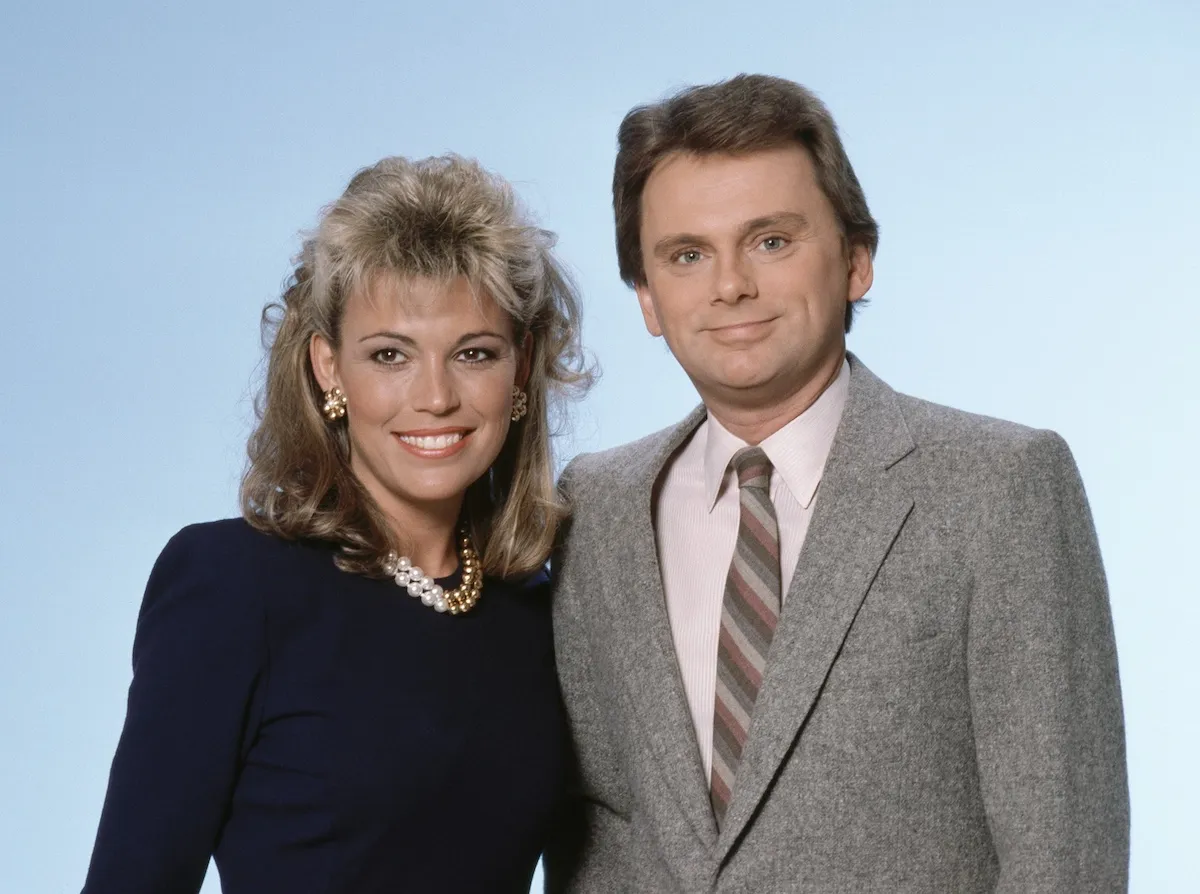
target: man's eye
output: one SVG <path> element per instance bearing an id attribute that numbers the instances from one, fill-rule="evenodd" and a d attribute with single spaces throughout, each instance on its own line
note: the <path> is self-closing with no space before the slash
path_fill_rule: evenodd
<path id="1" fill-rule="evenodd" d="M 699 261 L 702 257 L 700 252 L 696 250 L 687 250 L 680 253 L 677 257 L 677 261 L 684 264 L 693 264 Z"/>
<path id="2" fill-rule="evenodd" d="M 781 250 L 786 245 L 786 241 L 783 237 L 774 236 L 767 237 L 759 244 L 769 252 Z"/>

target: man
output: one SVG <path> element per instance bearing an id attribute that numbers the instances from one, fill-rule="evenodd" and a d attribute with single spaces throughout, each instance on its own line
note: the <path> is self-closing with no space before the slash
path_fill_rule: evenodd
<path id="1" fill-rule="evenodd" d="M 764 76 L 741 76 L 633 110 L 621 125 L 614 180 L 617 245 L 622 278 L 635 289 L 649 332 L 663 336 L 704 402 L 680 424 L 627 446 L 575 459 L 563 476 L 576 515 L 557 562 L 556 635 L 561 684 L 579 755 L 578 825 L 546 853 L 548 889 L 576 892 L 1113 892 L 1127 889 L 1128 815 L 1121 702 L 1106 585 L 1084 492 L 1068 448 L 1057 435 L 942 407 L 895 393 L 844 348 L 854 309 L 872 284 L 877 229 L 828 111 L 803 86 Z"/>

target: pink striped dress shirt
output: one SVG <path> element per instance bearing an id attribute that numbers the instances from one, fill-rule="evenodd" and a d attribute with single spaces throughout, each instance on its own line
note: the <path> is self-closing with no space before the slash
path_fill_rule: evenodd
<path id="1" fill-rule="evenodd" d="M 711 774 L 713 724 L 719 632 L 725 581 L 734 550 L 739 522 L 739 495 L 736 480 L 728 464 L 737 450 L 748 445 L 728 431 L 710 414 L 668 464 L 655 504 L 655 524 L 658 552 L 670 625 L 706 778 Z M 809 524 L 819 484 L 847 398 L 850 366 L 845 361 L 837 378 L 805 412 L 760 443 L 774 467 L 769 491 L 779 523 L 782 589 L 785 600 Z"/>

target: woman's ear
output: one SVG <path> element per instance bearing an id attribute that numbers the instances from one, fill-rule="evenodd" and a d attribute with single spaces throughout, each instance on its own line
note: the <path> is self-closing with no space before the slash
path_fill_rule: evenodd
<path id="1" fill-rule="evenodd" d="M 334 387 L 339 387 L 340 383 L 337 371 L 336 359 L 333 347 L 325 337 L 319 333 L 314 333 L 310 340 L 309 348 L 310 362 L 317 381 L 322 391 L 327 391 Z"/>

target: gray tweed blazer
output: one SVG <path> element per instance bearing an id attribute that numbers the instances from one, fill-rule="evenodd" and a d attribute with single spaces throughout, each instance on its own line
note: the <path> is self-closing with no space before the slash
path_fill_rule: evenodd
<path id="1" fill-rule="evenodd" d="M 1069 449 L 1058 435 L 949 409 L 895 393 L 852 356 L 850 393 L 776 635 L 725 825 L 718 835 L 685 698 L 664 601 L 652 515 L 654 487 L 666 463 L 705 417 L 701 407 L 679 425 L 623 447 L 575 458 L 562 480 L 576 513 L 554 561 L 556 646 L 562 690 L 578 755 L 579 773 L 573 806 L 545 855 L 548 892 L 931 892 L 1016 894 L 1126 891 L 1129 821 L 1121 698 L 1105 579 L 1086 498 Z"/>

